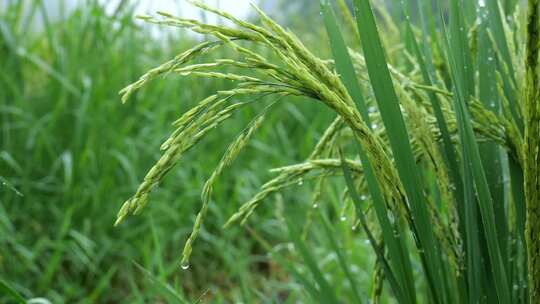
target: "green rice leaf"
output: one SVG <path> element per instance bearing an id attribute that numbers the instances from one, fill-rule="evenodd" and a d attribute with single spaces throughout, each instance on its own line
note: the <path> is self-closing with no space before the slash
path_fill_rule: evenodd
<path id="1" fill-rule="evenodd" d="M 368 110 L 359 85 L 358 82 L 356 73 L 346 45 L 337 24 L 334 12 L 329 0 L 321 0 L 321 11 L 323 16 L 324 22 L 330 42 L 331 50 L 335 61 L 336 67 L 341 79 L 347 88 L 349 93 L 356 104 L 364 120 L 369 124 L 369 119 Z"/>
<path id="2" fill-rule="evenodd" d="M 315 258 L 302 240 L 300 231 L 297 231 L 293 223 L 289 222 L 288 225 L 290 238 L 294 243 L 296 248 L 302 257 L 305 264 L 311 273 L 314 279 L 317 283 L 320 296 L 316 299 L 321 303 L 340 303 L 336 297 L 334 293 L 333 289 L 330 284 L 325 278 L 322 272 L 317 263 Z"/>
<path id="3" fill-rule="evenodd" d="M 324 231 L 328 239 L 333 250 L 338 258 L 339 264 L 351 286 L 352 293 L 353 297 L 355 303 L 363 303 L 360 296 L 360 292 L 358 289 L 358 282 L 350 271 L 349 264 L 343 251 L 340 247 L 335 237 L 335 231 L 333 231 L 329 222 L 327 218 L 319 211 L 319 216 L 323 225 Z"/>
<path id="4" fill-rule="evenodd" d="M 459 169 L 459 160 L 452 142 L 449 129 L 441 108 L 438 98 L 434 92 L 430 91 L 428 95 L 437 123 L 437 125 L 441 133 L 442 141 L 444 149 L 442 151 L 448 166 L 449 173 L 453 183 L 456 197 L 459 198 L 463 196 L 463 187 Z M 429 65 L 424 58 L 431 58 L 426 56 L 425 57 L 425 52 L 422 52 L 414 35 L 410 21 L 410 16 L 406 13 L 406 30 L 410 35 L 413 48 L 413 52 L 418 62 L 422 77 L 426 85 L 430 86 L 434 85 L 428 68 L 433 65 L 430 61 Z M 404 13 L 408 11 L 404 9 Z M 462 201 L 458 198 L 458 202 Z M 424 43 L 427 42 L 425 38 Z"/>
<path id="5" fill-rule="evenodd" d="M 505 200 L 503 182 L 502 160 L 501 158 L 502 152 L 496 144 L 492 142 L 480 144 L 479 148 L 482 156 L 482 163 L 486 172 L 488 183 L 494 203 L 495 216 L 499 242 L 501 245 L 503 260 L 506 260 L 508 256 L 506 252 L 508 237 L 508 225 L 506 221 L 507 217 L 505 213 Z M 478 51 L 477 60 L 479 88 L 478 93 L 478 97 L 485 107 L 496 113 L 501 113 L 500 102 L 498 96 L 496 72 L 496 65 L 494 65 L 495 52 L 492 47 L 488 34 L 487 21 L 481 19 L 478 29 Z M 480 16 L 485 8 L 479 8 Z"/>
<path id="6" fill-rule="evenodd" d="M 435 240 L 433 228 L 423 195 L 423 183 L 413 155 L 407 131 L 387 65 L 385 54 L 379 35 L 369 0 L 354 0 L 357 23 L 371 83 L 379 108 L 382 120 L 385 126 L 397 169 L 406 193 L 413 218 L 413 229 L 420 255 L 422 259 L 428 285 L 433 296 L 433 300 L 439 302 L 447 302 L 447 291 L 444 283 L 441 262 L 440 251 Z"/>
<path id="7" fill-rule="evenodd" d="M 500 56 L 501 61 L 500 66 L 501 65 L 500 71 L 504 81 L 504 88 L 510 104 L 510 110 L 514 120 L 517 124 L 521 132 L 523 132 L 524 125 L 523 124 L 522 118 L 519 112 L 519 103 L 514 89 L 517 85 L 515 69 L 513 64 L 512 57 L 505 33 L 503 22 L 505 22 L 501 13 L 501 8 L 499 5 L 499 1 L 495 0 L 486 0 L 485 3 L 487 8 L 490 33 L 494 41 L 496 49 Z"/>
<path id="8" fill-rule="evenodd" d="M 463 21 L 457 0 L 453 0 L 451 4 L 450 17 L 450 33 L 448 33 L 446 42 L 451 70 L 451 74 L 454 85 L 454 108 L 458 125 L 458 129 L 464 162 L 465 184 L 468 185 L 466 192 L 466 202 L 472 204 L 472 186 L 473 184 L 480 211 L 490 263 L 499 303 L 510 303 L 510 297 L 508 279 L 498 239 L 494 213 L 493 202 L 481 160 L 480 153 L 473 131 L 469 112 L 467 106 L 467 102 L 470 98 L 472 91 L 470 91 L 471 85 L 466 83 L 466 65 L 462 59 L 467 50 L 464 41 Z M 475 234 L 470 227 L 468 238 Z M 467 180 L 472 178 L 472 184 Z M 470 251 L 474 248 L 466 248 Z M 471 243 L 472 239 L 467 242 Z"/>
<path id="9" fill-rule="evenodd" d="M 0 293 L 8 296 L 17 303 L 20 304 L 25 304 L 27 303 L 25 299 L 15 290 L 6 282 L 4 280 L 0 279 Z"/>
<path id="10" fill-rule="evenodd" d="M 398 282 L 394 273 L 385 258 L 383 250 L 379 247 L 368 226 L 364 213 L 363 214 L 362 201 L 358 194 L 351 175 L 350 169 L 341 155 L 341 160 L 342 168 L 349 193 L 355 205 L 355 209 L 361 225 L 364 230 L 365 231 L 369 241 L 382 265 L 390 285 L 399 303 L 409 303 L 409 300 L 405 296 Z"/>
<path id="11" fill-rule="evenodd" d="M 383 197 L 382 192 L 373 172 L 373 169 L 369 159 L 363 147 L 357 142 L 356 147 L 365 172 L 364 173 L 369 191 L 372 196 L 378 220 L 383 232 L 383 238 L 388 248 L 389 255 L 393 268 L 406 295 L 408 303 L 415 303 L 415 291 L 413 281 L 412 269 L 406 245 L 404 239 L 404 233 L 397 232 L 389 221 L 387 212 L 385 208 L 387 205 Z M 338 27 L 331 5 L 327 0 L 321 0 L 321 9 L 329 38 L 331 42 L 331 47 L 336 65 L 336 68 L 348 91 L 355 101 L 360 111 L 363 118 L 369 126 L 371 125 L 366 105 L 362 93 L 358 84 L 356 74 L 346 46 Z"/>

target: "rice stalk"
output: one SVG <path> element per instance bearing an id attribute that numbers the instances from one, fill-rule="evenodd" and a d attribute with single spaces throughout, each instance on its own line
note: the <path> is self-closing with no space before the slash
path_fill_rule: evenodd
<path id="1" fill-rule="evenodd" d="M 540 76 L 538 68 L 540 41 L 539 34 L 540 36 L 540 1 L 536 0 L 528 0 L 528 7 L 526 53 L 526 96 L 524 108 L 525 116 L 524 155 L 524 172 L 526 204 L 527 212 L 525 233 L 527 246 L 529 269 L 529 291 L 531 303 L 540 300 L 540 241 L 539 237 L 540 233 Z"/>

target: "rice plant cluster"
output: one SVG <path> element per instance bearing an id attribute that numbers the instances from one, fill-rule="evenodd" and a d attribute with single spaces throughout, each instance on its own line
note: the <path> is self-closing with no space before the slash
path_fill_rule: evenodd
<path id="1" fill-rule="evenodd" d="M 327 219 L 314 218 L 329 179 L 341 178 L 343 216 L 353 216 L 363 231 L 376 257 L 371 298 L 376 304 L 385 292 L 400 303 L 536 303 L 540 301 L 540 115 L 538 58 L 540 1 L 471 1 L 402 1 L 392 5 L 393 12 L 377 1 L 353 0 L 351 7 L 344 1 L 321 0 L 320 7 L 332 55 L 330 59 L 318 57 L 290 30 L 284 28 L 254 5 L 259 22 L 247 22 L 196 0 L 189 3 L 229 21 L 226 25 L 214 25 L 161 12 L 154 16 L 138 16 L 144 21 L 162 26 L 183 28 L 204 35 L 204 41 L 145 74 L 121 91 L 123 102 L 149 82 L 172 75 L 232 81 L 234 88 L 215 92 L 173 121 L 172 135 L 162 144 L 162 156 L 148 172 L 134 195 L 119 210 L 116 225 L 132 213 L 137 215 L 147 205 L 150 195 L 175 165 L 182 165 L 182 157 L 213 129 L 221 127 L 242 108 L 252 107 L 258 114 L 231 143 L 203 188 L 202 205 L 181 257 L 182 268 L 187 268 L 211 200 L 212 189 L 221 174 L 240 154 L 259 129 L 272 127 L 263 120 L 276 104 L 289 102 L 291 96 L 305 96 L 315 103 L 321 103 L 336 115 L 304 162 L 274 169 L 276 176 L 267 182 L 229 218 L 224 227 L 247 223 L 250 217 L 269 196 L 306 182 L 312 185 L 312 207 L 305 211 L 303 233 L 292 234 L 316 284 L 306 284 L 306 291 L 316 300 L 326 303 L 338 302 L 337 296 L 310 256 L 304 242 L 312 225 L 328 225 Z M 193 63 L 201 55 L 222 48 L 232 50 L 236 55 L 204 63 Z M 344 270 L 355 283 L 344 262 Z M 363 302 L 362 296 L 354 296 L 355 301 Z"/>

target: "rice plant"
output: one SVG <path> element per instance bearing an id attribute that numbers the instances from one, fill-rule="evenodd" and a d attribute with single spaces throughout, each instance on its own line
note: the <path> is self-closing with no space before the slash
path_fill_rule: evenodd
<path id="1" fill-rule="evenodd" d="M 139 214 L 148 203 L 150 194 L 190 149 L 216 128 L 223 128 L 242 108 L 251 107 L 258 113 L 232 141 L 204 186 L 201 197 L 202 204 L 182 254 L 180 266 L 186 270 L 211 201 L 212 190 L 221 175 L 249 144 L 260 128 L 272 128 L 263 119 L 276 103 L 288 103 L 291 96 L 303 96 L 326 107 L 336 115 L 304 162 L 275 169 L 276 177 L 270 180 L 232 215 L 224 227 L 247 223 L 254 212 L 271 195 L 305 182 L 313 184 L 313 208 L 308 209 L 300 222 L 289 223 L 290 236 L 317 284 L 311 283 L 291 267 L 315 301 L 330 303 L 340 301 L 304 243 L 314 222 L 325 224 L 331 236 L 331 221 L 313 211 L 324 201 L 319 198 L 328 189 L 326 182 L 329 178 L 341 178 L 344 210 L 352 210 L 377 259 L 371 299 L 377 304 L 384 293 L 399 303 L 540 303 L 540 115 L 538 62 L 540 1 L 469 1 L 402 1 L 387 8 L 383 3 L 367 0 L 353 0 L 352 11 L 344 0 L 338 0 L 336 7 L 330 0 L 321 0 L 320 7 L 333 59 L 319 58 L 291 31 L 284 28 L 254 5 L 260 23 L 247 22 L 196 0 L 189 3 L 229 21 L 231 25 L 214 25 L 161 12 L 154 16 L 138 16 L 144 21 L 158 25 L 182 28 L 206 35 L 204 41 L 143 75 L 120 92 L 124 103 L 135 92 L 154 80 L 171 75 L 226 80 L 235 83 L 235 88 L 215 91 L 172 123 L 174 130 L 161 147 L 162 156 L 148 172 L 134 195 L 123 204 L 117 216 L 117 226 L 130 214 Z M 204 63 L 193 63 L 202 55 L 223 48 L 231 49 L 236 55 Z M 355 284 L 343 255 L 339 256 L 350 283 Z M 363 298 L 354 292 L 354 302 L 363 302 Z"/>

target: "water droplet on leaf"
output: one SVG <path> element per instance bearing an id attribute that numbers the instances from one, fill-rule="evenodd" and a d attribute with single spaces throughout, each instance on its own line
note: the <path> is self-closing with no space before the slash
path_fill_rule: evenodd
<path id="1" fill-rule="evenodd" d="M 189 267 L 190 266 L 188 262 L 182 262 L 181 267 L 183 270 L 187 270 Z"/>

